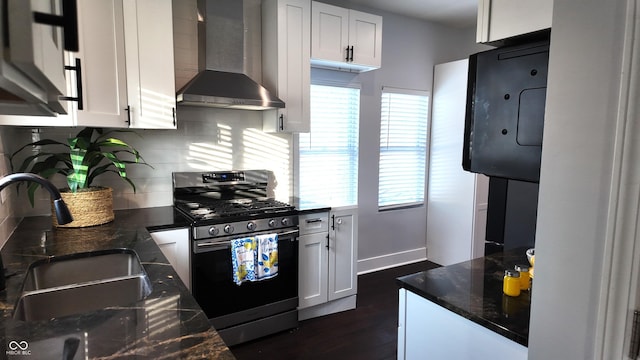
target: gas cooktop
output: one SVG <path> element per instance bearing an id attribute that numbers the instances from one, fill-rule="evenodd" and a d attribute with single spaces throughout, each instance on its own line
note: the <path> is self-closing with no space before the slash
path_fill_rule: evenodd
<path id="1" fill-rule="evenodd" d="M 273 199 L 273 174 L 266 170 L 246 170 L 242 171 L 181 172 L 173 173 L 173 186 L 174 206 L 188 218 L 196 224 L 214 224 L 220 222 L 226 222 L 292 215 L 296 213 L 295 206 Z"/>
<path id="2" fill-rule="evenodd" d="M 215 201 L 210 200 L 194 201 L 196 199 L 184 200 L 176 200 L 175 205 L 178 209 L 190 218 L 197 221 L 217 219 L 227 219 L 230 217 L 248 217 L 267 216 L 291 212 L 295 210 L 293 206 L 276 200 L 271 198 L 257 198 L 253 199 L 246 198 L 242 199 L 219 200 Z"/>

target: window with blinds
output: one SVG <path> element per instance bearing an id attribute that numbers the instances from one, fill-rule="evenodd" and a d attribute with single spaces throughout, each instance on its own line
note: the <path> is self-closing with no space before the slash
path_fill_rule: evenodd
<path id="1" fill-rule="evenodd" d="M 385 87 L 382 92 L 381 107 L 381 122 L 378 203 L 379 210 L 385 210 L 404 207 L 416 206 L 424 204 L 424 195 L 426 166 L 428 109 L 429 101 L 428 92 L 389 88 Z"/>
<path id="2" fill-rule="evenodd" d="M 299 133 L 299 194 L 302 205 L 309 204 L 325 204 L 333 207 L 357 205 L 358 157 L 358 132 L 360 97 L 360 90 L 355 88 L 320 85 L 312 84 L 311 89 L 311 119 L 310 133 Z"/>

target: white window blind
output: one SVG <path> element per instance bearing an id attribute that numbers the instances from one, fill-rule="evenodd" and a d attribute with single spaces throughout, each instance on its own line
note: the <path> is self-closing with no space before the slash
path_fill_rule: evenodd
<path id="1" fill-rule="evenodd" d="M 424 204 L 425 173 L 426 163 L 428 106 L 429 98 L 427 92 L 398 89 L 384 88 L 382 93 L 381 106 L 381 126 L 379 170 L 378 206 L 380 210 L 419 205 Z"/>
<path id="2" fill-rule="evenodd" d="M 310 133 L 299 133 L 299 194 L 302 205 L 310 203 L 323 204 L 336 207 L 341 206 L 357 205 L 358 145 L 358 133 L 360 94 L 360 90 L 355 88 L 320 85 L 312 84 L 311 89 L 311 120 Z"/>

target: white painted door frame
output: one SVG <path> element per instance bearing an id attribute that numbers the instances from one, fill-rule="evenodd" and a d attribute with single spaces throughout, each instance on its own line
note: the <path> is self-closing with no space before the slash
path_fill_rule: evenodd
<path id="1" fill-rule="evenodd" d="M 615 136 L 614 155 L 612 167 L 610 196 L 604 252 L 604 259 L 599 300 L 599 311 L 596 332 L 595 357 L 601 359 L 628 359 L 633 311 L 640 307 L 640 100 L 640 0 L 628 0 L 624 33 L 624 45 L 621 68 L 621 78 L 617 119 L 615 123 Z"/>

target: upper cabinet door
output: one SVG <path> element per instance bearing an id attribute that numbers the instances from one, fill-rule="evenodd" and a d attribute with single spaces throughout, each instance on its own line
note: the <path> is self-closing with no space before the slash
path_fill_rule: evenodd
<path id="1" fill-rule="evenodd" d="M 128 114 L 127 109 L 128 104 L 126 87 L 127 75 L 125 65 L 125 46 L 123 19 L 123 0 L 102 0 L 98 1 L 78 0 L 79 52 L 75 55 L 81 61 L 82 77 L 83 109 L 77 111 L 77 125 L 82 126 L 111 127 L 127 127 Z"/>
<path id="2" fill-rule="evenodd" d="M 365 67 L 373 67 L 377 68 L 381 67 L 382 20 L 382 17 L 353 10 L 349 11 L 349 33 L 350 55 L 350 61 L 354 64 L 361 65 Z"/>
<path id="3" fill-rule="evenodd" d="M 36 23 L 33 16 L 36 12 L 50 15 L 61 16 L 61 0 L 10 0 L 5 8 L 8 12 L 7 23 L 4 29 L 9 33 L 4 35 L 11 47 L 6 55 L 10 58 L 11 63 L 38 86 L 33 91 L 29 90 L 29 81 L 25 79 L 22 83 L 27 85 L 24 90 L 26 90 L 25 99 L 29 101 L 40 100 L 52 110 L 59 113 L 66 113 L 67 103 L 58 99 L 66 90 L 65 72 L 63 60 L 64 46 L 61 27 Z"/>
<path id="4" fill-rule="evenodd" d="M 542 30 L 551 28 L 553 8 L 553 0 L 479 0 L 478 5 L 477 30 L 477 37 L 476 41 L 479 43 L 490 43 Z"/>
<path id="5" fill-rule="evenodd" d="M 126 53 L 127 90 L 131 113 L 131 119 L 130 128 L 151 128 L 156 129 L 163 128 L 176 129 L 175 112 L 176 103 L 175 95 L 174 58 L 173 47 L 172 4 L 171 0 L 139 0 L 124 2 L 124 21 Z"/>
<path id="6" fill-rule="evenodd" d="M 311 33 L 312 41 L 311 57 L 314 59 L 319 59 L 337 62 L 346 62 L 348 58 L 349 34 L 349 10 L 344 8 L 317 2 L 312 2 L 312 20 L 311 18 L 312 29 Z"/>
<path id="7" fill-rule="evenodd" d="M 286 107 L 282 109 L 263 111 L 263 131 L 272 132 L 308 132 L 310 128 L 310 50 L 311 2 L 307 0 L 262 0 L 263 27 L 262 66 L 263 84 L 267 89 L 285 102 Z"/>
<path id="8" fill-rule="evenodd" d="M 79 0 L 80 51 L 78 55 L 82 62 L 84 109 L 78 111 L 77 124 L 85 126 L 147 128 L 176 128 L 175 117 L 175 89 L 171 0 L 103 0 L 99 1 Z"/>
<path id="9" fill-rule="evenodd" d="M 57 114 L 53 116 L 28 116 L 22 115 L 18 116 L 12 115 L 0 115 L 0 125 L 28 126 L 32 127 L 49 126 L 74 126 L 76 122 L 77 105 L 75 101 L 68 101 L 67 114 Z M 70 90 L 75 88 L 76 84 L 75 72 L 68 72 L 66 79 L 67 94 L 72 94 L 74 93 Z M 64 55 L 65 64 L 70 65 L 73 63 L 74 53 L 66 52 L 65 50 Z"/>
<path id="10" fill-rule="evenodd" d="M 311 61 L 312 66 L 359 72 L 373 70 L 381 67 L 382 17 L 357 11 L 317 2 L 312 2 Z"/>

